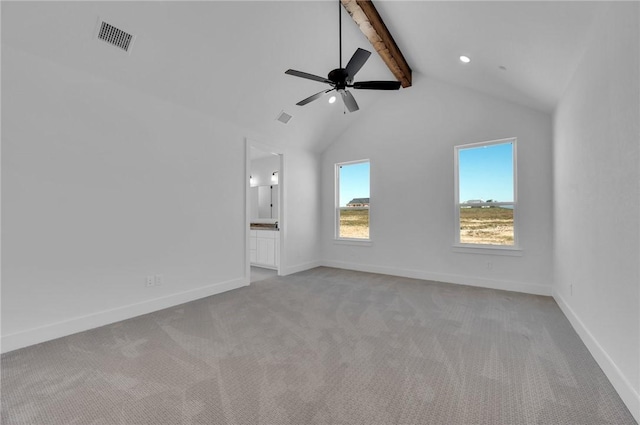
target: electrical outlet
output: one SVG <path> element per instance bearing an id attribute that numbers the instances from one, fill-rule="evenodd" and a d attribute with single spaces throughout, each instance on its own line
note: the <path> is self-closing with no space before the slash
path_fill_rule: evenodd
<path id="1" fill-rule="evenodd" d="M 146 287 L 150 287 L 154 285 L 154 277 L 152 276 L 147 276 L 146 278 L 145 285 Z"/>
<path id="2" fill-rule="evenodd" d="M 159 274 L 155 275 L 155 285 L 157 286 L 161 286 L 163 283 L 163 276 L 162 274 Z"/>

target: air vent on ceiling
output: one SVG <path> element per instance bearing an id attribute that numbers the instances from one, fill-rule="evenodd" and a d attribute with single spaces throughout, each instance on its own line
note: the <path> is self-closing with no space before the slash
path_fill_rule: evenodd
<path id="1" fill-rule="evenodd" d="M 282 110 L 276 119 L 284 124 L 287 124 L 290 120 L 293 117 Z"/>
<path id="2" fill-rule="evenodd" d="M 98 39 L 102 40 L 108 43 L 125 51 L 125 52 L 129 52 L 132 46 L 134 36 L 106 22 L 102 21 L 101 20 L 98 32 Z"/>

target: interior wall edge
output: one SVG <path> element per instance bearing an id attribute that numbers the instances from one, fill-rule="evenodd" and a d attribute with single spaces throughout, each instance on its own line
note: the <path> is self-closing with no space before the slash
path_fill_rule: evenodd
<path id="1" fill-rule="evenodd" d="M 1 352 L 4 353 L 81 332 L 89 330 L 175 306 L 249 285 L 249 280 L 244 277 L 240 278 L 224 281 L 181 292 L 176 293 L 112 309 L 100 311 L 89 315 L 81 316 L 58 322 L 2 336 L 1 341 Z"/>
<path id="2" fill-rule="evenodd" d="M 517 292 L 535 295 L 548 296 L 552 295 L 552 288 L 548 285 L 518 282 L 503 280 L 480 278 L 470 276 L 431 272 L 420 270 L 362 264 L 332 260 L 322 260 L 322 266 L 387 275 L 440 282 L 472 286 L 477 287 Z"/>
<path id="3" fill-rule="evenodd" d="M 624 375 L 606 351 L 558 291 L 554 287 L 552 296 L 580 338 L 603 371 L 617 392 L 636 420 L 640 423 L 640 393 L 634 389 L 631 383 Z"/>

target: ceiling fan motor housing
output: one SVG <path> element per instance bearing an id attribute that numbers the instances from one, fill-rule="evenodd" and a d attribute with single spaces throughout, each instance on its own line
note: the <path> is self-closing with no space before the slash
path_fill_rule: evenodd
<path id="1" fill-rule="evenodd" d="M 328 75 L 329 80 L 336 84 L 336 89 L 344 89 L 350 81 L 349 80 L 349 75 L 346 69 L 342 68 L 338 68 L 331 71 Z"/>

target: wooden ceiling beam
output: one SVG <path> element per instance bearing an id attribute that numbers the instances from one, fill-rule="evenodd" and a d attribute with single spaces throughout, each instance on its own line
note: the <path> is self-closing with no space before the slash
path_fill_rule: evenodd
<path id="1" fill-rule="evenodd" d="M 346 9 L 361 31 L 367 38 L 393 74 L 401 84 L 404 89 L 412 85 L 412 71 L 376 9 L 370 0 L 341 0 L 342 5 Z"/>

